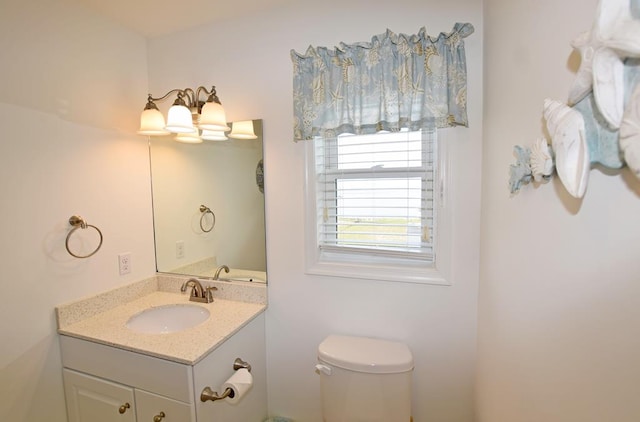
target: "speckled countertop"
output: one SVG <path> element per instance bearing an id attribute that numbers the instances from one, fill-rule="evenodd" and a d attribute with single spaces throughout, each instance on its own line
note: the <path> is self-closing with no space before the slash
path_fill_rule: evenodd
<path id="1" fill-rule="evenodd" d="M 169 360 L 193 365 L 219 346 L 226 340 L 266 309 L 266 286 L 262 284 L 217 282 L 203 282 L 203 285 L 215 285 L 219 290 L 214 292 L 215 300 L 209 304 L 189 301 L 189 295 L 180 293 L 179 289 L 185 278 L 158 275 L 158 276 L 75 302 L 57 307 L 58 333 Z M 205 307 L 210 311 L 210 318 L 193 327 L 175 333 L 149 334 L 132 331 L 125 325 L 129 318 L 146 309 L 171 304 L 188 304 Z"/>

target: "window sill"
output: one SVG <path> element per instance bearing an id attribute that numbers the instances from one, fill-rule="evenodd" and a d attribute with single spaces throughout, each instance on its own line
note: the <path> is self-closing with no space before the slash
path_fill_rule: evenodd
<path id="1" fill-rule="evenodd" d="M 316 275 L 332 277 L 338 277 L 384 281 L 451 286 L 451 283 L 448 277 L 441 271 L 431 266 L 425 266 L 412 262 L 405 265 L 393 264 L 380 264 L 364 262 L 343 262 L 335 260 L 329 261 L 324 260 L 308 263 L 305 273 L 312 275 Z"/>

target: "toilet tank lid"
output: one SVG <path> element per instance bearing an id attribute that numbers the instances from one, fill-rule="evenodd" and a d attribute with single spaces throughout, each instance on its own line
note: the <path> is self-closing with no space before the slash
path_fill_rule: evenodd
<path id="1" fill-rule="evenodd" d="M 399 373 L 413 370 L 413 358 L 408 346 L 404 343 L 364 337 L 330 335 L 318 347 L 318 358 L 324 362 L 345 369 L 367 373 Z"/>

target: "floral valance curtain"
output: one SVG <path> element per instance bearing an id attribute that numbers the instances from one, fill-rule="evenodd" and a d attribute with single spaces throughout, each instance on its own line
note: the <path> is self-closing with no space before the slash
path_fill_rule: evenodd
<path id="1" fill-rule="evenodd" d="M 415 35 L 396 34 L 390 31 L 372 38 L 371 42 L 365 42 L 348 45 L 343 43 L 333 49 L 310 46 L 304 55 L 291 51 L 293 66 L 294 141 L 312 139 L 317 136 L 332 137 L 342 133 L 365 134 L 381 131 L 397 131 L 404 127 L 412 130 L 440 128 L 458 125 L 468 126 L 466 107 L 466 89 L 467 83 L 464 38 L 473 33 L 474 29 L 470 23 L 457 23 L 449 34 L 442 33 L 436 38 L 429 37 L 423 28 Z"/>

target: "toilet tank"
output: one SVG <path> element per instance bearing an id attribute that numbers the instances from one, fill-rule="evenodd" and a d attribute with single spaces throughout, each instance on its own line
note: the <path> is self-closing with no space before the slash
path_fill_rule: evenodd
<path id="1" fill-rule="evenodd" d="M 413 367 L 413 357 L 407 345 L 397 342 L 361 337 L 330 335 L 319 345 L 317 369 L 320 375 L 323 416 L 323 422 L 411 422 L 411 379 Z"/>

